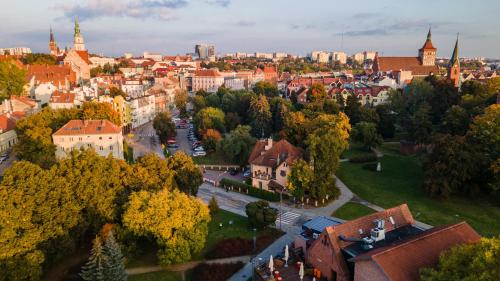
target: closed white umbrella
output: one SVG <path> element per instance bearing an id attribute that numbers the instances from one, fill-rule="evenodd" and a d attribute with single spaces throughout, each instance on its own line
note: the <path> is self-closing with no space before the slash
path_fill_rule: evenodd
<path id="1" fill-rule="evenodd" d="M 304 267 L 302 261 L 300 264 L 299 276 L 301 281 L 303 280 L 304 274 Z"/>
<path id="2" fill-rule="evenodd" d="M 271 274 L 272 274 L 274 270 L 274 266 L 273 257 L 271 254 L 269 262 L 269 266 L 268 266 L 271 272 Z"/>
<path id="3" fill-rule="evenodd" d="M 288 245 L 286 245 L 285 250 L 284 256 L 285 262 L 285 267 L 288 267 L 287 262 L 289 258 L 289 250 Z"/>

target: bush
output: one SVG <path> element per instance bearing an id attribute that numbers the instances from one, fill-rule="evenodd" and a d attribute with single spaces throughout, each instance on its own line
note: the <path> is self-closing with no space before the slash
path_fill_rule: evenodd
<path id="1" fill-rule="evenodd" d="M 354 163 L 365 163 L 377 161 L 378 158 L 377 157 L 375 154 L 368 154 L 364 155 L 356 156 L 349 158 L 349 162 Z"/>
<path id="2" fill-rule="evenodd" d="M 234 274 L 245 265 L 241 262 L 236 263 L 226 264 L 208 264 L 204 263 L 200 264 L 193 269 L 192 274 L 193 281 L 215 281 L 226 280 L 230 278 Z"/>
<path id="3" fill-rule="evenodd" d="M 272 192 L 265 190 L 259 189 L 245 183 L 240 182 L 233 180 L 225 178 L 224 178 L 220 180 L 220 185 L 224 187 L 233 187 L 234 191 L 238 191 L 238 187 L 239 188 L 241 189 L 241 193 L 245 193 L 246 194 L 248 189 L 248 195 L 258 198 L 273 202 L 277 202 L 280 201 L 280 197 L 279 193 Z M 282 196 L 285 197 L 285 195 Z"/>
<path id="4" fill-rule="evenodd" d="M 210 212 L 212 215 L 216 213 L 220 210 L 218 203 L 215 197 L 213 195 L 208 205 Z"/>
<path id="5" fill-rule="evenodd" d="M 270 225 L 275 224 L 278 214 L 278 209 L 270 207 L 268 202 L 263 200 L 259 200 L 254 202 L 248 203 L 245 208 L 248 219 L 252 226 L 259 228 L 262 228 Z"/>
<path id="6" fill-rule="evenodd" d="M 227 238 L 229 239 L 224 239 L 220 241 L 215 245 L 214 249 L 207 254 L 207 258 L 212 259 L 235 257 L 247 255 L 251 254 L 253 251 L 253 243 L 251 240 L 240 238 Z"/>

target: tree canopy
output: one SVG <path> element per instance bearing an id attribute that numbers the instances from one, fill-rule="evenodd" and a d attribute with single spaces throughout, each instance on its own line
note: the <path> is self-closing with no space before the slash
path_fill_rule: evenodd
<path id="1" fill-rule="evenodd" d="M 26 78 L 26 71 L 20 68 L 15 64 L 11 61 L 7 60 L 2 60 L 0 63 L 0 103 L 4 100 L 9 98 L 14 95 L 19 97 L 23 92 L 23 86 L 27 83 Z"/>

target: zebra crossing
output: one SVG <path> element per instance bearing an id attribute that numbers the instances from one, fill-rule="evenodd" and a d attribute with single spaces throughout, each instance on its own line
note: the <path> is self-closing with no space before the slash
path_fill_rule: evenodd
<path id="1" fill-rule="evenodd" d="M 276 224 L 279 225 L 280 221 L 280 216 L 281 218 L 281 223 L 284 224 L 292 225 L 296 223 L 299 218 L 300 218 L 301 214 L 296 213 L 288 211 L 284 212 L 283 211 L 280 213 L 278 213 L 278 218 L 277 216 Z"/>

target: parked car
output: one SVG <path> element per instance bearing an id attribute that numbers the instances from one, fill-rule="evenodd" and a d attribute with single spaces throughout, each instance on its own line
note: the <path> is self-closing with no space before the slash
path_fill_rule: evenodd
<path id="1" fill-rule="evenodd" d="M 246 169 L 243 173 L 243 177 L 248 178 L 250 178 L 251 174 L 251 173 L 250 169 Z"/>
<path id="2" fill-rule="evenodd" d="M 204 151 L 204 150 L 203 146 L 199 146 L 193 149 L 195 151 Z"/>
<path id="3" fill-rule="evenodd" d="M 176 144 L 176 140 L 174 139 L 168 139 L 167 142 L 168 145 L 172 144 Z"/>
<path id="4" fill-rule="evenodd" d="M 234 176 L 238 174 L 238 170 L 233 168 L 232 168 L 230 169 L 229 170 L 229 174 L 233 176 Z"/>
<path id="5" fill-rule="evenodd" d="M 195 157 L 202 156 L 206 156 L 206 152 L 204 151 L 197 151 L 193 152 L 192 156 Z"/>
<path id="6" fill-rule="evenodd" d="M 174 148 L 175 149 L 179 147 L 179 145 L 177 144 L 168 144 L 167 147 L 170 148 Z"/>

